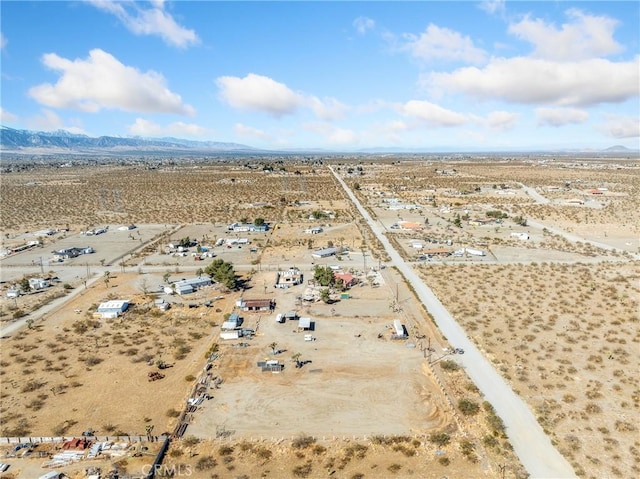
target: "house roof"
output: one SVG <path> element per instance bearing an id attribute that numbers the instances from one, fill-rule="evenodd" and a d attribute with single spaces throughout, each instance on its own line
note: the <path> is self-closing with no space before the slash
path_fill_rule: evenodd
<path id="1" fill-rule="evenodd" d="M 299 317 L 299 322 L 298 327 L 301 328 L 309 329 L 311 326 L 311 318 L 309 317 L 301 317 L 300 319 Z"/>
<path id="2" fill-rule="evenodd" d="M 104 302 L 99 305 L 96 312 L 104 312 L 117 310 L 118 311 L 122 311 L 126 310 L 129 305 L 129 302 L 124 300 L 113 300 Z"/>
<path id="3" fill-rule="evenodd" d="M 272 303 L 272 299 L 245 299 L 244 302 L 244 307 L 251 308 L 255 308 L 270 307 Z"/>
<path id="4" fill-rule="evenodd" d="M 335 272 L 334 274 L 334 278 L 337 279 L 342 280 L 345 285 L 349 285 L 350 284 L 356 279 L 351 273 L 345 272 Z"/>

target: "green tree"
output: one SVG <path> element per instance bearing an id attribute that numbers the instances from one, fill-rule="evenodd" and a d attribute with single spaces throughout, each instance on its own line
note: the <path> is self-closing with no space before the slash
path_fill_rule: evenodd
<path id="1" fill-rule="evenodd" d="M 214 259 L 210 265 L 205 268 L 204 272 L 208 275 L 215 281 L 225 285 L 228 289 L 235 289 L 237 286 L 237 277 L 231 263 L 228 263 L 221 259 Z"/>
<path id="2" fill-rule="evenodd" d="M 20 289 L 24 292 L 26 293 L 30 291 L 31 289 L 30 283 L 28 278 L 24 277 L 20 282 Z"/>
<path id="3" fill-rule="evenodd" d="M 262 218 L 255 218 L 254 223 L 255 226 L 261 226 L 265 224 L 265 220 Z"/>
<path id="4" fill-rule="evenodd" d="M 461 228 L 462 226 L 461 218 L 459 214 L 456 214 L 455 219 L 454 218 L 453 224 L 457 227 Z"/>
<path id="5" fill-rule="evenodd" d="M 182 238 L 179 243 L 179 246 L 184 247 L 189 247 L 191 243 L 190 237 L 187 236 L 187 237 Z"/>
<path id="6" fill-rule="evenodd" d="M 320 299 L 325 303 L 329 303 L 330 301 L 330 291 L 328 288 L 324 288 L 320 290 Z"/>
<path id="7" fill-rule="evenodd" d="M 314 280 L 322 286 L 329 287 L 335 285 L 334 271 L 328 266 L 324 266 L 316 265 L 314 269 Z"/>
<path id="8" fill-rule="evenodd" d="M 163 281 L 166 283 L 170 282 L 169 281 L 169 277 L 170 279 L 171 274 L 167 272 L 163 276 Z"/>
<path id="9" fill-rule="evenodd" d="M 275 342 L 273 342 L 269 344 L 270 349 L 271 347 L 272 354 L 276 355 L 276 351 L 277 343 Z"/>

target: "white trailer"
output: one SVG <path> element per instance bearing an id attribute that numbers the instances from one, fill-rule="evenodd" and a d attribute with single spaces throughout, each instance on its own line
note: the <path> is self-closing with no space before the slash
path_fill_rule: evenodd
<path id="1" fill-rule="evenodd" d="M 229 340 L 240 339 L 242 336 L 242 331 L 240 330 L 236 330 L 232 331 L 224 331 L 220 333 L 220 338 L 223 340 Z"/>
<path id="2" fill-rule="evenodd" d="M 466 248 L 466 253 L 473 256 L 486 256 L 486 253 L 482 250 L 474 249 L 470 248 Z"/>

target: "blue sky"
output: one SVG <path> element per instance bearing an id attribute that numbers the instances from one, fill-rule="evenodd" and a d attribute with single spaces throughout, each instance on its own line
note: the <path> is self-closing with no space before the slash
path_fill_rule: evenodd
<path id="1" fill-rule="evenodd" d="M 62 129 L 88 135 L 174 137 L 241 143 L 265 149 L 318 148 L 337 150 L 390 147 L 435 151 L 458 150 L 470 151 L 569 148 L 603 149 L 613 145 L 640 147 L 640 3 L 636 1 L 588 1 L 374 2 L 158 1 L 144 2 L 91 0 L 87 1 L 1 1 L 1 113 L 4 126 L 47 131 Z"/>

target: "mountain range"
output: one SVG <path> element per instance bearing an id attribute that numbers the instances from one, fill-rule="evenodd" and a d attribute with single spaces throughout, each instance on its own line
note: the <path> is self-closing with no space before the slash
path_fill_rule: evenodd
<path id="1" fill-rule="evenodd" d="M 260 150 L 246 145 L 234 143 L 207 141 L 197 141 L 167 137 L 157 139 L 137 137 L 116 137 L 108 136 L 92 137 L 81 134 L 75 134 L 62 130 L 47 132 L 23 130 L 18 130 L 2 126 L 0 133 L 0 150 L 5 151 L 18 152 L 40 149 L 76 152 L 80 153 L 117 151 L 133 149 L 147 151 L 169 152 L 173 151 L 180 152 L 187 150 L 194 152 L 259 152 Z"/>
<path id="2" fill-rule="evenodd" d="M 87 155 L 162 154 L 188 155 L 203 154 L 236 154 L 240 155 L 263 154 L 283 154 L 306 153 L 327 154 L 339 152 L 335 150 L 313 149 L 268 150 L 237 143 L 209 141 L 199 141 L 169 137 L 157 138 L 104 136 L 94 137 L 82 134 L 76 134 L 63 130 L 48 132 L 12 129 L 3 125 L 0 130 L 0 149 L 3 153 L 24 154 L 68 154 Z M 621 145 L 615 145 L 603 150 L 583 149 L 557 150 L 533 149 L 528 152 L 546 152 L 604 154 L 608 155 L 625 154 L 640 155 L 640 149 L 630 149 Z M 357 154 L 418 154 L 428 152 L 426 149 L 394 147 L 371 147 L 350 152 Z M 453 147 L 442 147 L 430 152 L 457 152 Z M 346 149 L 340 151 L 346 153 Z"/>

